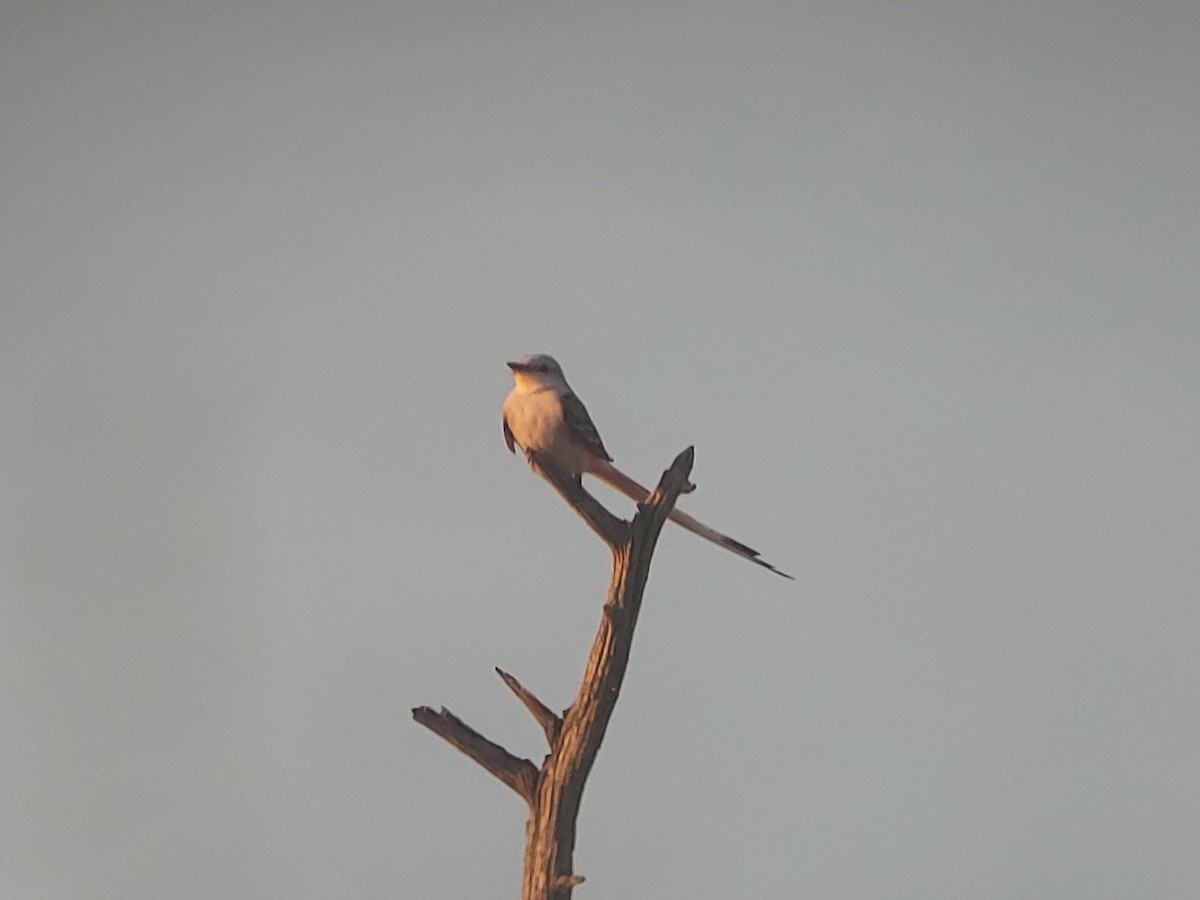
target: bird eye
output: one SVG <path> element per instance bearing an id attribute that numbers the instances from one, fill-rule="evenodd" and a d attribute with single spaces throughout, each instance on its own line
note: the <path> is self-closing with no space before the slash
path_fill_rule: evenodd
<path id="1" fill-rule="evenodd" d="M 547 372 L 549 368 L 547 364 L 539 364 L 537 368 L 539 372 Z"/>

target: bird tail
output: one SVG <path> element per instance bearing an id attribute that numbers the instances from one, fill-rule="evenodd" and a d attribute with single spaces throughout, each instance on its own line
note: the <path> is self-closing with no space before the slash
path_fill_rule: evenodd
<path id="1" fill-rule="evenodd" d="M 674 507 L 669 515 L 670 519 L 685 529 L 715 544 L 783 577 L 794 580 L 794 577 L 778 569 L 761 558 L 759 552 L 744 544 L 702 523 Z M 649 491 L 610 463 L 599 460 L 603 465 L 595 465 L 589 469 L 589 473 L 640 504 L 650 496 Z"/>

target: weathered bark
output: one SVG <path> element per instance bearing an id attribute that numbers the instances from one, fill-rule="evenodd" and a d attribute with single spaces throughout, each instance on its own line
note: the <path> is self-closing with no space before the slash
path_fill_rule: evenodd
<path id="1" fill-rule="evenodd" d="M 413 710 L 414 719 L 444 738 L 522 796 L 529 807 L 522 900 L 567 900 L 582 877 L 572 872 L 576 822 L 586 781 L 602 741 L 624 677 L 654 547 L 662 527 L 680 494 L 691 489 L 688 479 L 695 454 L 690 447 L 676 458 L 651 496 L 641 505 L 631 524 L 615 517 L 585 491 L 578 480 L 565 477 L 531 457 L 531 461 L 613 551 L 613 574 L 602 618 L 576 698 L 560 718 L 508 673 L 495 670 L 541 725 L 551 748 L 540 769 L 481 736 L 444 709 L 438 712 L 424 706 Z"/>

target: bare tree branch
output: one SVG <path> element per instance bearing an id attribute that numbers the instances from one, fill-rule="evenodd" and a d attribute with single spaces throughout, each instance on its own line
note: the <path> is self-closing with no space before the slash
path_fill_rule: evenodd
<path id="1" fill-rule="evenodd" d="M 616 518 L 585 491 L 577 479 L 566 477 L 532 455 L 530 460 L 613 551 L 613 572 L 607 599 L 578 694 L 561 719 L 511 676 L 497 668 L 498 674 L 532 713 L 545 732 L 551 749 L 540 770 L 478 734 L 443 709 L 439 714 L 424 706 L 413 711 L 414 718 L 466 753 L 524 797 L 531 808 L 527 824 L 523 900 L 569 900 L 573 887 L 584 880 L 572 871 L 577 818 L 585 783 L 605 735 L 625 673 L 654 547 L 663 526 L 680 493 L 693 489 L 688 480 L 695 455 L 690 446 L 675 459 L 653 494 L 642 503 L 631 524 Z"/>
<path id="2" fill-rule="evenodd" d="M 548 744 L 552 749 L 562 728 L 562 718 L 546 706 L 514 677 L 496 666 L 495 671 L 527 708 L 544 731 Z"/>
<path id="3" fill-rule="evenodd" d="M 444 708 L 437 712 L 429 707 L 419 707 L 412 710 L 414 720 L 428 728 L 475 761 L 516 792 L 532 807 L 534 791 L 538 777 L 538 770 L 529 760 L 517 757 L 468 726 L 457 717 Z"/>
<path id="4" fill-rule="evenodd" d="M 553 464 L 536 452 L 527 452 L 528 463 L 548 481 L 606 544 L 615 550 L 618 545 L 628 541 L 630 524 L 611 513 L 584 489 L 580 477 L 571 477 L 559 471 Z"/>

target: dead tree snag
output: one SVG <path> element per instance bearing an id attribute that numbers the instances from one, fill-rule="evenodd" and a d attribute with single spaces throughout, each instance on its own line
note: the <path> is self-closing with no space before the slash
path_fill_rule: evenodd
<path id="1" fill-rule="evenodd" d="M 566 900 L 583 878 L 572 871 L 577 818 L 586 781 L 601 744 L 623 681 L 654 547 L 663 526 L 679 495 L 692 489 L 688 480 L 694 457 L 692 447 L 680 453 L 630 523 L 613 516 L 583 489 L 579 480 L 561 475 L 536 457 L 530 460 L 613 551 L 613 573 L 603 613 L 577 696 L 561 717 L 509 674 L 497 668 L 496 672 L 533 716 L 545 734 L 550 751 L 540 768 L 482 736 L 446 710 L 419 706 L 412 717 L 481 765 L 523 798 L 530 809 L 527 830 L 522 900 Z"/>

